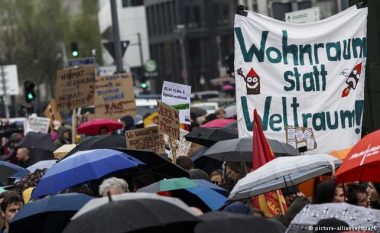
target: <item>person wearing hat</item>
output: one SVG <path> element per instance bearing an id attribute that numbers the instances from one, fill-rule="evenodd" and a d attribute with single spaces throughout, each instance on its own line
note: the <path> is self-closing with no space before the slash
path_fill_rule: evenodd
<path id="1" fill-rule="evenodd" d="M 287 206 L 290 206 L 293 201 L 299 196 L 303 196 L 299 191 L 297 187 L 298 186 L 288 186 L 290 187 L 286 187 L 281 190 L 286 202 Z"/>

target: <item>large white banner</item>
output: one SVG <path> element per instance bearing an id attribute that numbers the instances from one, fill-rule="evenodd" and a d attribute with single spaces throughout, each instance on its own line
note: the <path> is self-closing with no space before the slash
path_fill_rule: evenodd
<path id="1" fill-rule="evenodd" d="M 367 8 L 358 9 L 354 6 L 338 14 L 318 22 L 305 24 L 292 24 L 280 21 L 251 12 L 247 16 L 235 15 L 235 71 L 238 125 L 240 137 L 252 135 L 252 128 L 253 110 L 256 108 L 262 120 L 262 125 L 267 138 L 274 139 L 300 147 L 307 147 L 307 153 L 317 153 L 346 148 L 353 145 L 360 139 L 364 98 L 365 69 L 367 50 L 366 28 L 367 22 Z"/>

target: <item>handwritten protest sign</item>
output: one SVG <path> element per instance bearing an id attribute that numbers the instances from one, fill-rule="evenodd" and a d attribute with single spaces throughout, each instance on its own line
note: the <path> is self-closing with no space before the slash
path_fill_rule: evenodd
<path id="1" fill-rule="evenodd" d="M 158 154 L 163 154 L 165 151 L 163 135 L 159 130 L 159 126 L 151 126 L 153 127 L 141 128 L 143 129 L 130 130 L 126 131 L 125 136 L 126 136 L 127 148 L 130 149 L 145 149 L 150 150 Z"/>
<path id="2" fill-rule="evenodd" d="M 94 101 L 95 75 L 95 66 L 85 66 L 81 67 L 75 68 L 70 68 L 62 70 L 57 71 L 56 90 L 55 95 L 57 103 L 58 110 L 69 110 L 80 107 L 84 107 L 88 106 L 93 105 Z"/>
<path id="3" fill-rule="evenodd" d="M 95 93 L 94 97 L 95 107 L 95 114 L 96 118 L 103 118 L 118 119 L 126 115 L 135 116 L 136 114 L 136 107 L 134 95 L 132 77 L 126 74 L 116 74 L 118 75 L 104 76 L 100 76 L 95 79 Z"/>
<path id="4" fill-rule="evenodd" d="M 179 113 L 180 123 L 187 124 L 191 124 L 190 121 L 190 102 L 191 90 L 191 86 L 175 83 L 167 81 L 164 81 L 162 89 L 162 94 L 161 98 L 162 102 L 166 104 L 179 111 Z"/>
<path id="5" fill-rule="evenodd" d="M 26 124 L 27 127 L 25 129 L 25 134 L 29 132 L 35 132 L 44 133 L 48 133 L 49 128 L 50 124 L 50 119 L 48 118 L 34 116 L 30 116 Z"/>
<path id="6" fill-rule="evenodd" d="M 190 150 L 191 146 L 192 143 L 186 140 L 185 135 L 189 133 L 188 131 L 181 129 L 180 130 L 180 140 L 177 140 L 177 156 L 187 156 Z"/>
<path id="7" fill-rule="evenodd" d="M 62 122 L 62 118 L 60 112 L 58 110 L 57 103 L 55 99 L 52 99 L 49 104 L 46 108 L 44 112 L 45 117 L 50 119 L 52 123 L 55 120 Z"/>
<path id="8" fill-rule="evenodd" d="M 166 134 L 173 139 L 179 140 L 179 130 L 180 126 L 179 119 L 179 112 L 173 108 L 172 108 L 166 104 L 162 103 L 161 101 L 157 101 L 159 116 L 159 124 L 160 130 L 161 132 Z"/>

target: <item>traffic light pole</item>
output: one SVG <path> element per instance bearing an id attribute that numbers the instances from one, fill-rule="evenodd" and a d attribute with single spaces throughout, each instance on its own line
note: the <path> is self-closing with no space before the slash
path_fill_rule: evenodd
<path id="1" fill-rule="evenodd" d="M 116 0 L 110 0 L 111 9 L 112 23 L 113 38 L 114 46 L 115 61 L 116 67 L 116 71 L 117 73 L 121 73 L 124 72 L 122 58 L 122 51 L 120 39 L 119 23 L 118 22 L 117 9 Z"/>
<path id="2" fill-rule="evenodd" d="M 6 84 L 4 68 L 5 67 L 1 66 L 1 72 L 0 70 L 1 75 L 1 79 L 3 90 L 3 100 L 5 111 L 6 118 L 9 119 L 10 115 L 9 112 L 8 103 L 8 99 L 6 89 Z"/>

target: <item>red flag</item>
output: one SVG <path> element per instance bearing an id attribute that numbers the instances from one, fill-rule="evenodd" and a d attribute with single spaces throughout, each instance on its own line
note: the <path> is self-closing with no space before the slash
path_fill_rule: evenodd
<path id="1" fill-rule="evenodd" d="M 271 160 L 276 159 L 265 136 L 263 131 L 258 113 L 255 108 L 254 113 L 254 118 L 253 141 L 253 154 L 252 171 L 262 166 Z M 274 216 L 279 214 L 283 214 L 287 209 L 286 203 L 284 198 L 280 190 L 267 193 L 257 196 L 252 199 L 254 207 L 261 209 L 264 213 L 266 217 L 270 218 Z"/>

